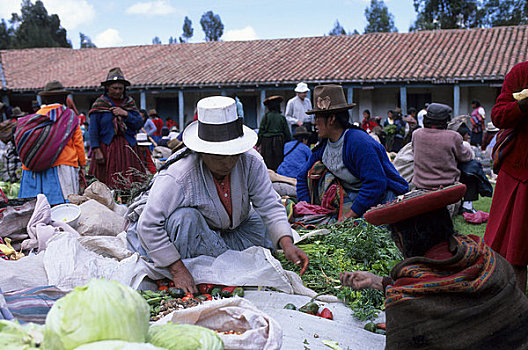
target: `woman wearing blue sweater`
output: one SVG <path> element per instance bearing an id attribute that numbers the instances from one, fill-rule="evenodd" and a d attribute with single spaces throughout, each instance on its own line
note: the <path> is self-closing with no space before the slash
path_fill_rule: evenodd
<path id="1" fill-rule="evenodd" d="M 349 117 L 348 110 L 354 107 L 354 104 L 347 104 L 342 87 L 338 85 L 322 85 L 315 88 L 314 93 L 314 109 L 306 113 L 315 115 L 315 124 L 319 137 L 323 140 L 313 150 L 310 158 L 297 177 L 297 192 L 298 200 L 320 205 L 319 201 L 325 201 L 326 194 L 316 192 L 330 189 L 319 185 L 329 182 L 326 178 L 318 184 L 313 180 L 318 179 L 319 174 L 331 174 L 345 192 L 343 200 L 344 217 L 360 218 L 371 207 L 393 200 L 395 196 L 408 192 L 408 184 L 399 174 L 390 161 L 383 146 L 377 142 L 364 131 L 351 125 L 348 121 Z M 324 172 L 320 171 L 324 166 Z"/>

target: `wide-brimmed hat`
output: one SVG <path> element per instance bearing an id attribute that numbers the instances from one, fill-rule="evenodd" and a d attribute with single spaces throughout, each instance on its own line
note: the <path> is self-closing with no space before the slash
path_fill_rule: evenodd
<path id="1" fill-rule="evenodd" d="M 488 122 L 486 126 L 486 131 L 491 132 L 496 132 L 500 131 L 500 129 L 496 127 L 493 123 L 494 122 Z"/>
<path id="2" fill-rule="evenodd" d="M 126 80 L 122 71 L 119 67 L 115 67 L 115 68 L 110 69 L 109 73 L 108 71 L 107 77 L 105 81 L 101 82 L 101 85 L 106 86 L 116 82 L 121 83 L 122 83 L 126 86 L 130 86 L 130 82 Z"/>
<path id="3" fill-rule="evenodd" d="M 305 128 L 307 127 L 302 126 L 298 126 L 295 130 L 293 136 L 295 138 L 300 138 L 304 136 L 309 136 L 312 134 Z"/>
<path id="4" fill-rule="evenodd" d="M 229 97 L 221 96 L 212 96 L 200 100 L 197 105 L 198 116 L 198 120 L 190 124 L 183 132 L 183 142 L 189 148 L 197 152 L 221 155 L 234 155 L 246 152 L 256 144 L 258 137 L 256 133 L 251 129 L 243 124 L 243 119 L 237 116 L 235 100 Z"/>
<path id="5" fill-rule="evenodd" d="M 342 86 L 338 85 L 321 85 L 314 88 L 314 96 L 313 100 L 314 108 L 306 112 L 307 114 L 324 113 L 330 113 L 342 111 L 350 109 L 356 105 L 353 103 L 349 104 L 346 100 L 344 92 Z"/>
<path id="6" fill-rule="evenodd" d="M 28 115 L 19 108 L 21 107 L 14 107 L 12 110 L 12 117 L 19 118 L 17 117 L 22 117 L 26 115 Z"/>
<path id="7" fill-rule="evenodd" d="M 278 95 L 273 95 L 275 96 L 271 96 L 265 99 L 263 102 L 264 105 L 267 106 L 271 104 L 280 104 L 284 99 L 283 97 Z"/>
<path id="8" fill-rule="evenodd" d="M 149 116 L 158 116 L 158 113 L 157 113 L 156 109 L 150 109 L 148 113 Z"/>
<path id="9" fill-rule="evenodd" d="M 399 197 L 394 201 L 386 204 L 375 207 L 367 211 L 364 215 L 366 221 L 374 225 L 385 225 L 392 224 L 432 211 L 445 207 L 450 204 L 456 203 L 462 199 L 466 191 L 466 185 L 458 183 L 453 185 L 434 190 L 415 190 L 407 193 Z"/>
<path id="10" fill-rule="evenodd" d="M 43 90 L 38 93 L 38 94 L 42 96 L 63 95 L 68 95 L 69 91 L 65 90 L 63 84 L 56 80 L 51 81 L 47 82 Z"/>
<path id="11" fill-rule="evenodd" d="M 302 82 L 299 82 L 294 90 L 297 93 L 304 93 L 309 91 L 308 85 L 306 83 Z"/>
<path id="12" fill-rule="evenodd" d="M 441 121 L 451 119 L 452 108 L 447 105 L 438 103 L 431 103 L 427 108 L 427 113 L 425 117 L 429 119 Z"/>
<path id="13" fill-rule="evenodd" d="M 146 133 L 137 133 L 136 137 L 137 145 L 140 146 L 148 147 L 152 145 L 153 144 L 149 141 L 148 136 Z"/>

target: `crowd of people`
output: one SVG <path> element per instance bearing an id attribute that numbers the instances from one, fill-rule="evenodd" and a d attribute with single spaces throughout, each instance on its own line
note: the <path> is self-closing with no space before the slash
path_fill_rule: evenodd
<path id="1" fill-rule="evenodd" d="M 16 182 L 16 164 L 20 164 L 20 197 L 31 197 L 44 192 L 51 205 L 68 202 L 68 195 L 82 193 L 86 173 L 116 190 L 143 181 L 140 174 L 154 174 L 138 197 L 120 198 L 129 204 L 127 219 L 127 246 L 158 267 L 170 270 L 175 286 L 194 293 L 198 287 L 181 259 L 202 255 L 217 256 L 228 250 L 243 250 L 252 246 L 283 250 L 287 259 L 300 266 L 302 274 L 309 264 L 308 256 L 295 244 L 288 213 L 270 178 L 270 171 L 292 181 L 294 202 L 336 221 L 362 218 L 375 225 L 389 225 L 393 239 L 405 258 L 394 268 L 389 278 L 359 271 L 343 272 L 341 284 L 357 289 L 373 288 L 385 291 L 389 348 L 448 348 L 440 344 L 451 344 L 453 348 L 515 348 L 528 345 L 518 330 L 528 325 L 528 302 L 525 295 L 528 259 L 526 214 L 528 202 L 528 154 L 524 143 L 528 137 L 528 98 L 516 100 L 512 94 L 528 88 L 528 61 L 515 66 L 507 76 L 491 115 L 492 123 L 486 124 L 485 111 L 477 100 L 472 101 L 472 115 L 455 117 L 450 106 L 434 102 L 419 111 L 412 107 L 404 117 L 399 107 L 389 111 L 384 121 L 365 110 L 360 124 L 351 124 L 349 111 L 356 105 L 347 101 L 342 86 L 329 84 L 316 86 L 310 101 L 308 84 L 298 83 L 282 115 L 283 96 L 270 96 L 263 101 L 266 110 L 257 133 L 245 125 L 239 99 L 218 95 L 199 100 L 195 118 L 179 135 L 175 122 L 165 124 L 155 109 L 140 111 L 126 90 L 130 83 L 119 68 L 111 69 L 102 83 L 103 93 L 96 99 L 84 120 L 71 105 L 69 93 L 58 80 L 49 82 L 39 94 L 42 102 L 30 115 L 1 104 L 0 111 L 9 117 L 0 126 L 0 139 L 6 146 L 6 154 L 16 154 L 16 163 L 7 163 L 5 175 Z M 488 149 L 498 179 L 484 239 L 454 233 L 452 218 L 458 213 L 475 213 L 471 203 L 480 196 L 491 196 L 493 190 L 475 153 Z M 163 164 L 155 166 L 151 157 L 152 147 L 162 145 L 172 150 Z M 407 156 L 405 166 L 411 165 L 411 172 L 404 175 L 390 153 Z M 457 337 L 457 328 L 463 328 L 471 336 Z M 450 334 L 448 343 L 440 334 Z"/>

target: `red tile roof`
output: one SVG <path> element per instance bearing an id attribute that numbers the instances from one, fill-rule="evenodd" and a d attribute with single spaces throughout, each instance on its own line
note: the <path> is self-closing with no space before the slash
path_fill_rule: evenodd
<path id="1" fill-rule="evenodd" d="M 17 91 L 41 89 L 48 80 L 59 79 L 68 88 L 91 89 L 99 86 L 111 67 L 120 66 L 134 87 L 203 87 L 208 86 L 290 84 L 302 81 L 310 83 L 325 82 L 357 83 L 410 82 L 496 81 L 501 80 L 511 67 L 517 63 L 528 60 L 528 26 L 515 26 L 484 29 L 427 31 L 408 33 L 377 33 L 362 35 L 314 37 L 287 39 L 138 46 L 111 48 L 79 49 L 56 48 L 13 50 L 0 51 L 0 55 L 5 84 L 4 88 Z"/>

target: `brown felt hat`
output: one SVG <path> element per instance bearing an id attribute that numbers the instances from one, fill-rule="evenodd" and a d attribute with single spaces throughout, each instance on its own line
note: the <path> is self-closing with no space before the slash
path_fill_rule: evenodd
<path id="1" fill-rule="evenodd" d="M 307 127 L 302 126 L 298 126 L 295 130 L 295 131 L 293 135 L 294 138 L 298 138 L 304 136 L 309 136 L 312 134 L 305 128 Z"/>
<path id="2" fill-rule="evenodd" d="M 64 89 L 64 86 L 59 81 L 55 80 L 46 83 L 44 90 L 40 91 L 38 94 L 42 96 L 63 95 L 68 95 L 70 92 Z"/>
<path id="3" fill-rule="evenodd" d="M 343 88 L 339 85 L 321 85 L 314 88 L 314 95 L 313 102 L 314 108 L 306 112 L 307 114 L 324 113 L 326 114 L 336 112 L 347 110 L 352 108 L 356 105 L 353 103 L 349 104 L 346 100 Z"/>
<path id="4" fill-rule="evenodd" d="M 27 114 L 22 111 L 21 111 L 20 107 L 14 107 L 12 110 L 12 116 L 16 118 L 25 116 Z"/>
<path id="5" fill-rule="evenodd" d="M 118 82 L 124 84 L 125 86 L 129 86 L 130 82 L 126 80 L 122 71 L 119 67 L 115 67 L 115 68 L 110 69 L 109 73 L 108 71 L 107 77 L 105 81 L 101 82 L 101 85 L 105 86 Z"/>
<path id="6" fill-rule="evenodd" d="M 277 103 L 277 104 L 283 102 L 284 98 L 283 97 L 278 95 L 273 95 L 275 96 L 271 96 L 265 99 L 263 102 L 264 105 L 267 106 L 270 104 Z"/>
<path id="7" fill-rule="evenodd" d="M 466 191 L 466 185 L 459 183 L 435 190 L 416 190 L 409 192 L 402 196 L 398 197 L 395 201 L 375 207 L 367 211 L 364 215 L 366 221 L 374 225 L 387 225 L 392 224 L 432 211 L 442 208 L 450 204 L 456 203 L 462 199 Z"/>

